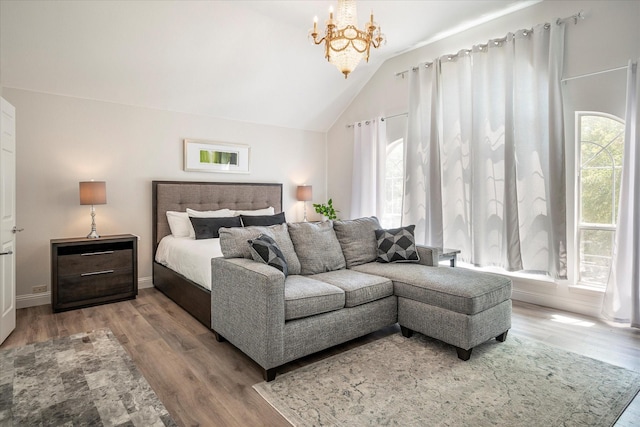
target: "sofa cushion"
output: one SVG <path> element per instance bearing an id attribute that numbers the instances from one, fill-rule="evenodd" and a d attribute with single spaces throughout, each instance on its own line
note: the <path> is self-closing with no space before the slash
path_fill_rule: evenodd
<path id="1" fill-rule="evenodd" d="M 285 283 L 284 295 L 285 303 L 285 320 L 289 320 L 311 316 L 318 314 L 336 310 L 343 308 L 345 303 L 345 294 L 343 290 L 335 286 L 306 276 L 295 275 L 291 275 L 286 278 Z"/>
<path id="2" fill-rule="evenodd" d="M 305 222 L 288 224 L 289 233 L 300 263 L 300 274 L 307 275 L 316 274 L 345 268 L 346 264 L 341 248 L 340 244 L 333 229 L 333 225 L 331 221 L 316 223 Z"/>
<path id="3" fill-rule="evenodd" d="M 351 220 L 340 220 L 334 221 L 333 225 L 336 236 L 340 244 L 346 263 L 346 268 L 351 268 L 352 266 L 364 264 L 376 260 L 377 254 L 377 244 L 375 231 L 381 228 L 377 217 L 368 217 Z"/>
<path id="4" fill-rule="evenodd" d="M 224 228 L 219 230 L 220 238 L 220 245 L 224 258 L 243 258 L 252 259 L 252 255 L 249 247 L 248 240 L 257 238 L 261 233 L 273 238 L 283 254 L 287 262 L 289 275 L 300 274 L 300 262 L 297 256 L 292 242 L 288 232 L 287 223 L 267 227 L 255 226 L 240 228 Z"/>
<path id="5" fill-rule="evenodd" d="M 376 261 L 385 263 L 392 262 L 418 262 L 420 259 L 416 248 L 414 234 L 415 224 L 409 226 L 385 230 L 375 230 L 375 235 L 377 240 L 378 254 Z"/>
<path id="6" fill-rule="evenodd" d="M 468 315 L 479 313 L 500 303 L 511 298 L 512 283 L 510 279 L 500 275 L 469 270 L 461 268 L 433 267 L 416 264 L 392 264 L 370 263 L 354 267 L 357 271 L 389 278 L 393 281 L 395 295 Z"/>
<path id="7" fill-rule="evenodd" d="M 393 284 L 388 278 L 367 274 L 352 270 L 344 269 L 313 275 L 313 279 L 325 282 L 340 288 L 345 292 L 345 307 L 353 307 L 374 301 L 389 296 L 393 294 Z"/>
<path id="8" fill-rule="evenodd" d="M 264 263 L 281 271 L 285 277 L 288 275 L 288 266 L 285 258 L 282 252 L 277 245 L 274 239 L 264 234 L 262 234 L 254 239 L 248 241 L 252 257 L 256 261 Z"/>

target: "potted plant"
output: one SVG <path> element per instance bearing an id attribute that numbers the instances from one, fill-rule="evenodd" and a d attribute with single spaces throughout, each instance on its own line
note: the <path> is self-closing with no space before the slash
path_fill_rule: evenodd
<path id="1" fill-rule="evenodd" d="M 336 213 L 340 211 L 338 211 L 334 208 L 332 200 L 333 199 L 329 199 L 326 204 L 313 204 L 315 211 L 320 214 L 326 219 L 333 220 L 337 219 Z"/>

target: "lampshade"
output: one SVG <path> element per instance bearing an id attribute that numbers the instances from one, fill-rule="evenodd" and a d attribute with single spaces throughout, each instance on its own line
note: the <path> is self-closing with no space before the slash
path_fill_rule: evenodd
<path id="1" fill-rule="evenodd" d="M 312 186 L 310 185 L 302 185 L 297 187 L 297 192 L 296 196 L 298 201 L 311 201 L 312 199 Z"/>
<path id="2" fill-rule="evenodd" d="M 93 205 L 106 204 L 106 182 L 102 181 L 87 181 L 85 182 L 79 182 L 80 205 Z"/>

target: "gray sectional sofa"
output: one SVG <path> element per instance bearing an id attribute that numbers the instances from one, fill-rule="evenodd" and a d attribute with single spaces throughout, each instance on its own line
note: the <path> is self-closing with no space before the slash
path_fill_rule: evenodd
<path id="1" fill-rule="evenodd" d="M 414 262 L 380 262 L 379 255 L 385 258 L 375 233 L 381 227 L 375 217 L 344 221 L 282 224 L 266 227 L 220 228 L 220 243 L 225 258 L 212 259 L 211 320 L 217 340 L 227 340 L 263 367 L 265 380 L 272 381 L 280 365 L 399 322 L 403 335 L 409 336 L 416 331 L 456 346 L 460 359 L 467 360 L 474 346 L 493 338 L 503 341 L 511 325 L 511 281 L 503 276 L 447 267 L 438 267 L 438 250 L 421 246 L 412 247 L 417 253 Z M 283 273 L 281 265 L 259 258 L 248 242 L 267 235 L 286 266 Z"/>

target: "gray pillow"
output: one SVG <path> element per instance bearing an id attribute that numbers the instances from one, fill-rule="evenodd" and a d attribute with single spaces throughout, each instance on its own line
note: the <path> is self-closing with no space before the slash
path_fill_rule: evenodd
<path id="1" fill-rule="evenodd" d="M 253 259 L 248 242 L 246 241 L 256 239 L 260 234 L 264 234 L 274 239 L 284 256 L 288 266 L 289 275 L 300 274 L 300 262 L 297 256 L 287 228 L 287 223 L 265 227 L 266 226 L 254 226 L 239 228 L 222 228 L 219 230 L 221 250 L 225 258 L 242 258 Z"/>
<path id="2" fill-rule="evenodd" d="M 374 216 L 370 217 L 362 218 L 351 220 L 342 220 L 334 221 L 333 225 L 335 233 L 342 249 L 346 262 L 347 268 L 375 261 L 377 257 L 377 243 L 375 231 L 381 228 L 378 219 Z"/>
<path id="3" fill-rule="evenodd" d="M 346 264 L 344 256 L 339 242 L 334 231 L 332 221 L 325 221 L 327 222 L 315 223 L 305 222 L 288 224 L 290 236 L 300 263 L 300 274 L 307 275 L 337 270 L 345 268 Z"/>
<path id="4" fill-rule="evenodd" d="M 252 257 L 256 261 L 264 263 L 279 270 L 287 277 L 288 273 L 288 266 L 283 254 L 277 245 L 274 239 L 264 234 L 262 234 L 255 239 L 253 239 L 248 241 Z"/>
<path id="5" fill-rule="evenodd" d="M 375 231 L 378 248 L 378 256 L 376 261 L 385 263 L 398 262 L 419 262 L 420 258 L 416 248 L 414 234 L 415 225 L 408 226 L 392 229 L 383 229 Z"/>

